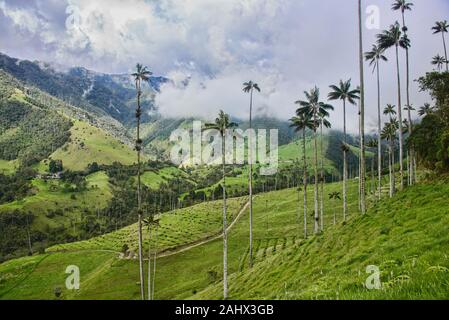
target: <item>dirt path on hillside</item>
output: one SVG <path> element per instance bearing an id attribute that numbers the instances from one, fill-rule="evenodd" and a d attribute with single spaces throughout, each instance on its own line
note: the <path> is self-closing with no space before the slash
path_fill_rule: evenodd
<path id="1" fill-rule="evenodd" d="M 224 236 L 221 230 L 218 234 L 201 239 L 191 243 L 179 246 L 175 248 L 162 251 L 157 254 L 157 258 L 162 258 L 172 256 L 184 252 L 188 251 L 192 249 L 206 244 L 221 238 Z M 237 216 L 227 228 L 227 233 L 231 230 L 244 214 L 248 208 L 250 203 L 248 199 L 248 201 L 240 210 Z M 253 200 L 258 196 L 254 196 Z"/>

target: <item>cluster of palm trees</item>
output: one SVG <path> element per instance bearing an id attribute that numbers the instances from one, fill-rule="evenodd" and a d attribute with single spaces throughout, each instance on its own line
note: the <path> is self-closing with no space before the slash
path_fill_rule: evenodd
<path id="1" fill-rule="evenodd" d="M 361 213 L 366 214 L 366 194 L 365 187 L 366 173 L 365 148 L 377 148 L 377 184 L 377 192 L 380 199 L 382 192 L 382 140 L 386 140 L 388 144 L 390 188 L 390 197 L 395 194 L 395 146 L 399 134 L 399 161 L 400 189 L 404 188 L 405 171 L 403 166 L 404 160 L 404 134 L 413 132 L 413 124 L 411 116 L 412 106 L 410 102 L 410 71 L 409 52 L 411 45 L 405 18 L 405 13 L 412 10 L 413 4 L 404 0 L 395 0 L 392 6 L 392 10 L 401 12 L 402 26 L 398 21 L 377 36 L 377 41 L 369 52 L 363 52 L 362 0 L 358 0 L 359 58 L 360 84 L 357 88 L 352 87 L 351 79 L 346 81 L 340 80 L 339 85 L 331 85 L 328 100 L 341 100 L 343 107 L 343 118 L 344 138 L 342 142 L 343 162 L 343 221 L 348 217 L 347 191 L 348 169 L 347 156 L 350 149 L 347 140 L 346 123 L 347 103 L 354 105 L 358 104 L 360 152 L 359 173 L 359 200 Z M 307 221 L 307 209 L 308 167 L 306 156 L 306 130 L 313 131 L 314 154 L 314 234 L 324 231 L 324 195 L 323 128 L 330 128 L 329 112 L 334 110 L 333 106 L 320 100 L 320 90 L 315 87 L 309 91 L 304 91 L 305 99 L 294 102 L 299 106 L 294 117 L 290 120 L 296 131 L 302 134 L 302 158 L 304 205 L 304 237 L 308 238 Z M 136 148 L 138 159 L 137 192 L 138 212 L 139 262 L 141 293 L 142 299 L 145 299 L 145 290 L 142 239 L 142 224 L 147 225 L 150 230 L 158 225 L 158 221 L 153 217 L 143 220 L 141 192 L 141 160 L 142 142 L 140 138 L 141 104 L 141 83 L 148 80 L 151 75 L 147 68 L 138 63 L 136 73 L 132 74 L 134 78 L 137 92 L 137 131 Z M 204 130 L 217 129 L 222 136 L 223 242 L 223 294 L 225 300 L 228 296 L 227 244 L 226 165 L 226 133 L 236 125 L 224 111 L 220 111 L 214 123 L 206 124 Z M 377 106 L 378 116 L 377 141 L 365 142 L 365 102 L 364 63 L 366 59 L 377 75 Z M 383 113 L 389 117 L 389 121 L 382 126 L 382 111 L 380 69 L 381 62 L 389 62 L 384 53 L 391 48 L 395 50 L 397 81 L 397 106 L 388 105 L 384 108 Z M 248 184 L 249 194 L 250 228 L 249 233 L 250 245 L 249 262 L 251 267 L 253 262 L 253 159 L 252 148 L 249 147 L 248 161 L 249 179 Z M 435 34 L 442 34 L 445 57 L 439 55 L 435 56 L 432 62 L 440 72 L 444 64 L 449 73 L 445 36 L 449 27 L 447 21 L 440 21 L 432 29 Z M 252 130 L 253 102 L 253 94 L 262 91 L 256 82 L 248 81 L 243 84 L 243 91 L 250 94 L 249 112 L 249 126 Z M 403 109 L 399 49 L 405 49 L 406 81 L 406 103 Z M 412 145 L 407 150 L 408 183 L 412 185 L 415 181 L 416 161 Z M 156 264 L 156 256 L 154 256 L 153 275 L 151 279 L 151 249 L 149 255 L 148 282 L 148 299 L 154 298 L 154 279 Z M 433 112 L 432 106 L 426 104 L 417 112 L 422 116 Z M 330 200 L 341 201 L 340 192 L 334 192 L 328 195 Z M 321 136 L 321 164 L 319 164 L 318 149 L 318 136 Z M 403 110 L 407 111 L 407 119 L 403 120 Z M 334 209 L 334 225 L 337 221 L 337 216 Z M 253 143 L 249 134 L 249 146 Z"/>
<path id="2" fill-rule="evenodd" d="M 314 233 L 316 234 L 324 229 L 324 182 L 323 157 L 323 148 L 321 143 L 321 171 L 319 175 L 318 150 L 318 130 L 320 130 L 321 142 L 323 141 L 322 132 L 323 127 L 330 128 L 331 124 L 328 119 L 330 115 L 328 112 L 334 110 L 333 106 L 321 101 L 320 100 L 320 90 L 316 87 L 303 93 L 307 99 L 294 102 L 300 106 L 296 111 L 296 116 L 291 119 L 292 125 L 297 132 L 302 132 L 303 144 L 302 143 L 303 159 L 303 171 L 304 209 L 304 234 L 307 238 L 307 171 L 306 148 L 306 130 L 309 129 L 313 131 L 314 135 L 314 222 Z M 321 191 L 318 190 L 321 183 Z"/>

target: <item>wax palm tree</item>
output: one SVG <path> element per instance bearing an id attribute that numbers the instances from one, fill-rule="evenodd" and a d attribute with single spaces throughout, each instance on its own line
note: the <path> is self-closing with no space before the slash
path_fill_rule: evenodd
<path id="1" fill-rule="evenodd" d="M 406 63 L 406 104 L 407 106 L 411 105 L 410 98 L 410 74 L 409 51 L 410 46 L 411 48 L 411 43 L 409 38 L 407 34 L 408 28 L 405 21 L 405 11 L 411 11 L 414 4 L 405 0 L 395 0 L 392 6 L 392 10 L 396 11 L 399 10 L 401 11 L 402 21 L 402 29 L 404 36 L 405 41 Z M 414 152 L 410 145 L 409 149 L 410 161 L 408 161 L 409 181 L 411 186 L 414 182 L 414 166 L 412 165 L 414 161 Z M 408 131 L 411 135 L 413 131 L 413 123 L 411 117 L 411 110 L 409 108 L 407 111 L 408 127 Z"/>
<path id="2" fill-rule="evenodd" d="M 145 285 L 144 280 L 143 252 L 142 243 L 142 205 L 141 182 L 141 163 L 142 141 L 140 137 L 140 127 L 142 111 L 141 106 L 141 94 L 142 96 L 141 85 L 142 81 L 148 81 L 152 74 L 147 68 L 142 66 L 141 64 L 136 64 L 136 72 L 131 75 L 134 77 L 137 94 L 137 107 L 136 111 L 137 127 L 137 131 L 136 144 L 135 148 L 137 153 L 138 164 L 137 183 L 137 199 L 138 221 L 138 241 L 139 249 L 138 247 L 140 277 L 141 297 L 142 300 L 145 300 L 145 294 L 144 289 Z"/>
<path id="3" fill-rule="evenodd" d="M 157 253 L 157 229 L 159 226 L 159 219 L 155 219 L 154 215 L 150 215 L 149 217 L 143 220 L 143 226 L 147 227 L 149 240 L 148 259 L 148 300 L 154 300 L 154 288 L 156 271 Z M 155 240 L 154 247 L 155 248 L 154 253 L 153 264 L 154 262 L 153 269 L 153 276 L 152 278 L 151 261 L 151 255 L 152 255 L 151 251 L 152 233 L 152 229 L 154 229 Z"/>
<path id="4" fill-rule="evenodd" d="M 332 200 L 341 201 L 341 196 L 340 192 L 331 192 L 333 193 L 329 193 L 329 200 Z M 336 215 L 336 209 L 335 211 L 336 206 L 333 206 L 334 218 L 334 225 L 335 225 L 337 220 Z"/>
<path id="5" fill-rule="evenodd" d="M 438 71 L 441 72 L 443 65 L 447 63 L 446 59 L 438 54 L 434 57 L 433 58 L 431 64 L 437 66 Z"/>
<path id="6" fill-rule="evenodd" d="M 382 138 L 387 140 L 389 143 L 389 166 L 390 188 L 390 197 L 393 197 L 395 190 L 395 177 L 394 162 L 395 164 L 394 145 L 396 140 L 397 134 L 399 127 L 399 123 L 394 117 L 389 122 L 385 124 L 382 134 Z"/>
<path id="7" fill-rule="evenodd" d="M 434 112 L 435 110 L 429 103 L 425 103 L 419 110 L 418 112 L 419 116 L 423 117 L 424 116 L 428 115 Z"/>
<path id="8" fill-rule="evenodd" d="M 381 197 L 381 191 L 382 169 L 382 146 L 381 139 L 382 127 L 381 104 L 380 76 L 380 61 L 388 61 L 384 54 L 384 50 L 377 45 L 373 45 L 372 50 L 365 53 L 365 59 L 369 61 L 371 66 L 373 66 L 373 72 L 376 71 L 377 75 L 377 89 L 378 111 L 378 171 L 378 194 L 379 200 Z"/>
<path id="9" fill-rule="evenodd" d="M 223 183 L 222 187 L 223 191 L 223 291 L 224 299 L 226 300 L 228 296 L 228 283 L 227 260 L 227 208 L 226 197 L 227 199 L 226 190 L 226 140 L 227 130 L 237 127 L 236 123 L 230 121 L 230 116 L 221 110 L 219 114 L 214 123 L 209 123 L 204 126 L 206 130 L 214 129 L 219 131 L 222 139 L 222 173 Z"/>
<path id="10" fill-rule="evenodd" d="M 397 21 L 395 24 L 390 26 L 389 30 L 384 31 L 377 36 L 379 46 L 384 49 L 395 47 L 396 51 L 397 82 L 398 86 L 398 102 L 397 109 L 398 121 L 402 124 L 402 109 L 401 86 L 400 74 L 399 55 L 399 47 L 406 48 L 409 46 L 409 41 L 407 37 L 403 37 L 401 32 L 399 23 Z M 403 136 L 402 131 L 399 131 L 399 152 L 400 174 L 400 186 L 402 191 L 404 185 L 404 180 L 403 157 Z"/>
<path id="11" fill-rule="evenodd" d="M 314 162 L 315 180 L 314 197 L 315 203 L 314 230 L 315 234 L 319 233 L 320 229 L 319 220 L 319 205 L 318 186 L 319 182 L 318 167 L 318 156 L 317 133 L 318 129 L 320 125 L 320 117 L 329 117 L 329 110 L 333 110 L 332 106 L 319 101 L 320 97 L 320 90 L 316 87 L 307 92 L 308 91 L 304 92 L 306 99 L 305 101 L 298 101 L 295 103 L 301 106 L 297 111 L 298 115 L 304 114 L 310 116 L 313 122 L 314 140 Z"/>
<path id="12" fill-rule="evenodd" d="M 250 214 L 250 245 L 249 262 L 251 268 L 253 264 L 253 203 L 253 197 L 252 174 L 252 166 L 253 162 L 252 155 L 252 143 L 251 139 L 253 134 L 249 134 L 249 146 L 248 150 L 249 158 L 249 200 L 250 206 L 249 204 Z M 246 93 L 250 93 L 250 104 L 249 125 L 249 129 L 252 130 L 252 118 L 253 100 L 253 96 L 254 90 L 261 92 L 260 88 L 258 84 L 253 82 L 254 81 L 250 81 L 243 84 L 243 91 Z"/>
<path id="13" fill-rule="evenodd" d="M 302 138 L 303 168 L 303 183 L 304 199 L 303 203 L 304 213 L 304 236 L 306 239 L 308 235 L 307 232 L 307 170 L 306 147 L 306 129 L 313 129 L 314 123 L 310 115 L 306 114 L 302 114 L 298 112 L 298 115 L 289 120 L 292 122 L 291 127 L 295 128 L 295 132 L 302 132 Z"/>
<path id="14" fill-rule="evenodd" d="M 358 5 L 359 39 L 359 59 L 360 81 L 360 146 L 361 144 L 360 153 L 360 185 L 360 190 L 361 188 L 360 197 L 361 213 L 364 214 L 366 213 L 365 188 L 365 172 L 366 174 L 365 165 L 365 92 L 364 75 L 363 44 L 362 14 L 362 0 L 358 0 Z"/>
<path id="15" fill-rule="evenodd" d="M 446 71 L 449 72 L 449 65 L 447 51 L 446 45 L 445 36 L 444 34 L 448 32 L 449 28 L 449 25 L 447 21 L 445 20 L 443 21 L 437 21 L 432 29 L 434 31 L 433 34 L 436 34 L 441 33 L 442 37 L 445 55 Z"/>
<path id="16" fill-rule="evenodd" d="M 348 173 L 347 154 L 349 150 L 347 141 L 346 118 L 346 102 L 348 102 L 354 106 L 359 98 L 360 90 L 351 88 L 351 80 L 346 81 L 340 80 L 339 85 L 331 85 L 330 87 L 332 91 L 329 93 L 328 98 L 330 100 L 342 100 L 343 104 L 343 124 L 344 138 L 342 150 L 343 152 L 343 218 L 345 222 L 347 213 L 347 183 Z"/>

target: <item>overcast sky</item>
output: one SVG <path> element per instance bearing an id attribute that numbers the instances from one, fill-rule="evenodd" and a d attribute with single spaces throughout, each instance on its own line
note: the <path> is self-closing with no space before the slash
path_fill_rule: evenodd
<path id="1" fill-rule="evenodd" d="M 329 85 L 344 79 L 352 78 L 354 86 L 358 86 L 357 0 L 153 0 L 149 1 L 89 0 L 0 0 L 0 52 L 23 59 L 47 61 L 67 66 L 80 66 L 106 73 L 129 73 L 138 61 L 146 65 L 156 74 L 166 76 L 175 81 L 175 85 L 166 85 L 156 100 L 162 113 L 169 116 L 198 115 L 212 117 L 221 108 L 237 117 L 248 117 L 248 96 L 242 93 L 241 84 L 250 79 L 259 83 L 263 92 L 255 98 L 257 113 L 277 116 L 282 119 L 290 119 L 295 109 L 294 101 L 304 98 L 302 92 L 316 85 L 321 89 L 323 101 L 327 96 Z M 413 46 L 410 53 L 412 80 L 432 69 L 430 62 L 434 55 L 443 53 L 442 37 L 432 35 L 431 28 L 436 20 L 449 19 L 449 0 L 412 0 L 416 4 L 406 17 Z M 388 51 L 390 62 L 381 66 L 383 103 L 397 103 L 394 51 Z M 367 100 L 367 127 L 375 128 L 377 110 L 375 76 L 367 65 L 366 72 Z M 366 0 L 365 7 L 374 5 L 379 8 L 380 28 L 384 29 L 400 18 L 400 12 L 391 12 L 391 0 Z M 428 96 L 419 92 L 416 83 L 412 83 L 412 103 L 417 107 L 429 100 Z M 365 51 L 370 48 L 380 30 L 364 28 Z M 342 128 L 341 103 L 333 102 L 336 109 L 331 118 L 334 128 Z M 356 107 L 349 107 L 348 123 L 353 133 L 357 127 Z M 190 76 L 190 85 L 186 88 L 176 84 Z M 401 55 L 402 79 L 405 86 L 405 66 Z M 365 18 L 369 23 L 375 15 L 368 13 Z"/>

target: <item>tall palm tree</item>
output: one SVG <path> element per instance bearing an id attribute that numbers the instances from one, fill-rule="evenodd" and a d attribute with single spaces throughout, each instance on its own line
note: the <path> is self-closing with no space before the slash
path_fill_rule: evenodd
<path id="1" fill-rule="evenodd" d="M 329 87 L 333 90 L 329 93 L 328 98 L 330 100 L 342 100 L 343 104 L 343 120 L 344 138 L 342 150 L 343 150 L 343 219 L 346 220 L 347 212 L 347 190 L 348 168 L 347 158 L 348 146 L 347 140 L 346 119 L 346 101 L 353 105 L 357 104 L 357 99 L 359 99 L 360 90 L 351 88 L 351 80 L 346 81 L 340 80 L 339 85 L 332 85 Z"/>
<path id="2" fill-rule="evenodd" d="M 396 24 L 390 26 L 389 30 L 384 30 L 381 34 L 377 35 L 378 41 L 379 46 L 384 49 L 395 47 L 396 53 L 397 80 L 398 88 L 398 102 L 397 111 L 398 119 L 399 123 L 402 123 L 402 109 L 401 86 L 400 74 L 399 55 L 399 47 L 408 48 L 408 40 L 406 37 L 402 37 L 402 33 L 398 22 L 394 23 Z M 399 132 L 399 153 L 400 175 L 400 186 L 402 191 L 404 185 L 403 152 L 403 135 L 401 129 Z"/>
<path id="3" fill-rule="evenodd" d="M 434 31 L 433 34 L 436 34 L 441 33 L 442 37 L 445 55 L 446 65 L 446 71 L 449 72 L 449 65 L 447 51 L 446 45 L 445 36 L 444 34 L 448 32 L 449 28 L 449 25 L 447 21 L 445 20 L 443 21 L 437 21 L 432 29 Z"/>
<path id="4" fill-rule="evenodd" d="M 227 260 L 227 209 L 226 196 L 227 198 L 226 189 L 226 136 L 228 130 L 237 126 L 237 124 L 230 121 L 229 115 L 220 110 L 219 114 L 214 123 L 209 123 L 205 125 L 205 130 L 215 129 L 219 131 L 221 135 L 222 139 L 222 169 L 223 187 L 222 185 L 223 193 L 223 294 L 225 301 L 228 297 L 228 283 Z"/>
<path id="5" fill-rule="evenodd" d="M 292 122 L 291 127 L 294 127 L 296 132 L 302 132 L 302 138 L 303 168 L 303 183 L 304 199 L 303 203 L 304 213 L 304 236 L 306 239 L 308 235 L 307 232 L 307 171 L 306 148 L 306 129 L 313 129 L 314 123 L 310 115 L 297 112 L 298 115 L 289 120 Z"/>
<path id="6" fill-rule="evenodd" d="M 390 197 L 393 197 L 395 190 L 395 179 L 394 164 L 395 160 L 394 151 L 394 145 L 396 138 L 397 132 L 399 128 L 399 123 L 396 119 L 392 118 L 389 122 L 385 124 L 382 134 L 382 138 L 387 140 L 389 143 L 389 166 L 390 188 Z"/>
<path id="7" fill-rule="evenodd" d="M 253 264 L 253 203 L 253 198 L 252 165 L 253 161 L 252 156 L 252 142 L 251 140 L 252 136 L 250 133 L 249 138 L 249 146 L 248 150 L 249 160 L 249 198 L 250 206 L 249 204 L 250 212 L 250 245 L 249 262 L 251 268 Z M 253 96 L 254 90 L 261 92 L 260 88 L 258 84 L 253 82 L 254 81 L 250 81 L 243 84 L 243 91 L 246 93 L 250 93 L 250 106 L 249 125 L 250 131 L 252 128 L 252 118 L 253 100 Z"/>
<path id="8" fill-rule="evenodd" d="M 411 11 L 414 4 L 405 0 L 395 0 L 392 6 L 392 10 L 396 11 L 400 10 L 402 18 L 402 30 L 404 35 L 404 39 L 407 39 L 405 48 L 406 56 L 406 105 L 409 106 L 411 105 L 410 100 L 410 70 L 409 55 L 410 41 L 407 34 L 408 28 L 405 21 L 405 11 Z M 414 168 L 413 164 L 414 160 L 414 153 L 413 148 L 409 148 L 410 160 L 408 162 L 409 178 L 410 184 L 414 184 Z M 413 123 L 411 117 L 411 110 L 409 109 L 407 110 L 408 120 L 408 131 L 411 135 L 413 131 Z"/>
<path id="9" fill-rule="evenodd" d="M 419 109 L 418 113 L 421 117 L 425 116 L 434 112 L 435 109 L 428 103 L 426 103 Z"/>
<path id="10" fill-rule="evenodd" d="M 372 50 L 365 53 L 365 59 L 369 61 L 371 66 L 373 66 L 377 74 L 377 87 L 378 109 L 378 169 L 378 198 L 381 199 L 381 195 L 382 165 L 382 150 L 381 135 L 382 131 L 381 102 L 380 77 L 380 61 L 388 61 L 384 54 L 384 50 L 377 45 L 373 45 Z"/>
<path id="11" fill-rule="evenodd" d="M 433 57 L 431 64 L 437 66 L 438 71 L 441 72 L 443 65 L 447 63 L 446 59 L 438 54 L 437 55 Z"/>
<path id="12" fill-rule="evenodd" d="M 308 91 L 304 92 L 306 99 L 305 101 L 298 101 L 295 103 L 301 106 L 297 111 L 298 116 L 302 114 L 307 115 L 311 118 L 313 123 L 314 139 L 314 171 L 315 176 L 314 195 L 314 202 L 315 206 L 314 217 L 314 230 L 315 234 L 319 233 L 320 229 L 319 220 L 319 206 L 318 185 L 319 181 L 318 168 L 318 155 L 317 132 L 320 125 L 320 117 L 329 117 L 329 110 L 333 110 L 332 106 L 319 101 L 320 97 L 320 90 L 316 87 L 307 92 Z"/>
<path id="13" fill-rule="evenodd" d="M 137 199 L 138 221 L 138 241 L 140 281 L 141 293 L 141 299 L 145 301 L 145 294 L 144 290 L 145 286 L 144 279 L 144 275 L 142 233 L 142 205 L 141 182 L 141 154 L 143 145 L 140 136 L 140 127 L 142 111 L 141 106 L 141 97 L 142 93 L 141 86 L 142 81 L 148 81 L 152 73 L 145 67 L 140 64 L 136 64 L 136 72 L 131 75 L 134 77 L 137 94 L 137 107 L 136 111 L 137 127 L 137 131 L 136 144 L 135 148 L 137 153 L 138 164 L 137 183 Z"/>
<path id="14" fill-rule="evenodd" d="M 363 44 L 362 14 L 362 0 L 358 0 L 359 36 L 359 58 L 360 80 L 360 146 L 361 144 L 360 156 L 361 166 L 360 171 L 361 173 L 359 179 L 360 179 L 361 193 L 360 199 L 362 215 L 366 213 L 365 190 L 365 130 L 365 92 L 364 75 Z"/>

